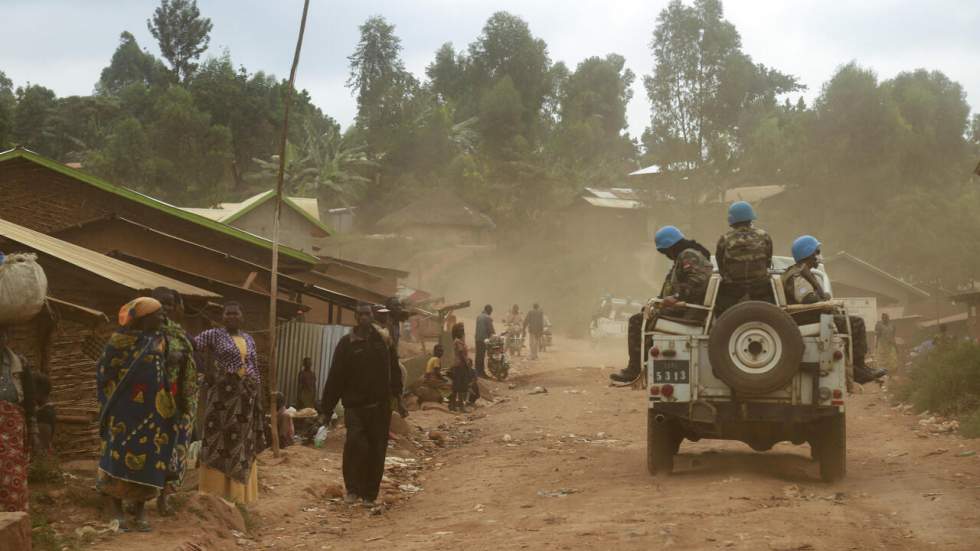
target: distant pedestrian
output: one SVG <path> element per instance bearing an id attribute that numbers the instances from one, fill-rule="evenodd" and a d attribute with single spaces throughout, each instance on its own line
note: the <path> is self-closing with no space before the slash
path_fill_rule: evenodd
<path id="1" fill-rule="evenodd" d="M 486 339 L 496 334 L 493 323 L 492 315 L 493 309 L 492 305 L 487 304 L 477 318 L 475 329 L 475 341 L 476 359 L 475 366 L 477 377 L 487 378 L 485 361 L 486 357 Z"/>
<path id="2" fill-rule="evenodd" d="M 297 410 L 315 407 L 316 393 L 316 376 L 312 369 L 312 359 L 309 357 L 304 357 L 302 361 L 303 368 L 299 376 L 297 398 Z"/>
<path id="3" fill-rule="evenodd" d="M 451 376 L 452 380 L 452 390 L 449 407 L 451 411 L 464 411 L 470 389 L 475 379 L 472 365 L 465 340 L 464 324 L 460 322 L 453 326 L 452 335 L 454 342 L 454 359 Z"/>
<path id="4" fill-rule="evenodd" d="M 204 331 L 194 339 L 195 348 L 209 360 L 205 366 L 205 406 L 199 487 L 200 491 L 219 496 L 236 503 L 250 504 L 258 501 L 258 477 L 256 457 L 267 445 L 264 414 L 261 397 L 261 384 L 255 343 L 253 337 L 242 330 L 244 316 L 240 303 L 228 302 L 224 305 L 223 316 L 224 327 Z"/>
<path id="5" fill-rule="evenodd" d="M 530 360 L 537 360 L 539 351 L 540 350 L 545 329 L 545 319 L 544 312 L 540 307 L 538 303 L 534 303 L 532 310 L 527 315 L 524 322 L 524 329 L 529 333 L 530 347 Z"/>
<path id="6" fill-rule="evenodd" d="M 401 371 L 390 354 L 392 347 L 389 337 L 381 333 L 372 322 L 372 308 L 368 305 L 358 305 L 357 310 L 357 324 L 352 332 L 342 337 L 336 346 L 331 367 L 324 386 L 320 414 L 328 420 L 339 401 L 343 403 L 346 432 L 342 469 L 347 494 L 345 500 L 349 505 L 361 500 L 368 506 L 375 505 L 384 471 L 393 401 L 393 390 L 397 386 L 399 398 L 401 390 Z"/>
<path id="7" fill-rule="evenodd" d="M 879 365 L 890 370 L 896 370 L 898 366 L 898 361 L 896 334 L 896 329 L 887 313 L 882 313 L 880 321 L 877 322 L 875 327 L 876 343 L 876 355 Z"/>

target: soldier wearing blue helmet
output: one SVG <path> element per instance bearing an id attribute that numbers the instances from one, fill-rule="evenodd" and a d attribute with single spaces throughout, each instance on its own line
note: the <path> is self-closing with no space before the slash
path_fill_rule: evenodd
<path id="1" fill-rule="evenodd" d="M 814 236 L 804 235 L 794 240 L 791 250 L 795 264 L 786 270 L 781 277 L 788 304 L 810 304 L 829 300 L 833 298 L 823 288 L 818 278 L 812 272 L 822 261 L 820 254 L 821 243 Z M 865 359 L 868 349 L 866 329 L 863 319 L 857 316 L 835 315 L 835 324 L 840 332 L 846 333 L 848 323 L 850 324 L 852 339 L 852 352 L 854 368 L 854 380 L 860 384 L 870 382 L 887 374 L 887 370 L 878 368 L 873 370 L 865 365 Z M 818 321 L 819 311 L 809 313 L 814 319 L 801 319 L 802 322 L 811 323 Z"/>
<path id="2" fill-rule="evenodd" d="M 655 244 L 658 251 L 674 261 L 662 287 L 659 297 L 664 301 L 660 314 L 683 316 L 687 314 L 688 310 L 676 307 L 677 303 L 703 304 L 709 280 L 713 270 L 710 260 L 710 252 L 696 241 L 687 239 L 679 229 L 673 226 L 664 226 L 655 233 Z M 628 325 L 628 349 L 629 359 L 627 367 L 621 371 L 610 375 L 613 381 L 624 383 L 633 382 L 641 373 L 641 352 L 643 313 L 639 313 L 630 317 Z"/>
<path id="3" fill-rule="evenodd" d="M 728 213 L 728 222 L 731 229 L 719 239 L 716 249 L 716 262 L 722 279 L 714 310 L 718 316 L 731 306 L 743 300 L 759 300 L 769 302 L 774 301 L 768 269 L 772 266 L 773 246 L 772 239 L 766 231 L 752 225 L 757 216 L 752 206 L 744 201 L 736 201 L 730 207 Z"/>

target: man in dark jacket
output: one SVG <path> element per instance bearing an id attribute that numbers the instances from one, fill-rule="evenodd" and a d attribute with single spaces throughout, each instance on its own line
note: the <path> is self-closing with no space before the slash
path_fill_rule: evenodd
<path id="1" fill-rule="evenodd" d="M 529 360 L 535 360 L 538 358 L 538 352 L 540 348 L 542 337 L 544 333 L 544 312 L 536 302 L 532 309 L 527 315 L 524 322 L 524 329 L 530 334 L 530 353 Z"/>
<path id="2" fill-rule="evenodd" d="M 347 492 L 346 502 L 352 504 L 361 498 L 367 506 L 374 506 L 383 476 L 391 415 L 392 394 L 401 395 L 401 370 L 391 356 L 389 338 L 378 331 L 372 323 L 373 319 L 371 306 L 360 304 L 357 308 L 357 325 L 351 333 L 341 338 L 336 347 L 333 359 L 322 394 L 321 413 L 329 419 L 339 400 L 344 404 L 344 419 L 347 432 L 343 456 L 343 475 Z"/>
<path id="3" fill-rule="evenodd" d="M 487 378 L 485 362 L 486 354 L 486 347 L 485 340 L 491 336 L 495 335 L 495 331 L 491 315 L 493 311 L 492 305 L 487 304 L 484 308 L 482 313 L 477 317 L 475 329 L 475 343 L 476 353 L 475 368 L 478 377 Z"/>

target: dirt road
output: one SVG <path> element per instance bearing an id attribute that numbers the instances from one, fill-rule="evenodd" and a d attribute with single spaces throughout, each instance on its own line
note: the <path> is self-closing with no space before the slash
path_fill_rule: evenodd
<path id="1" fill-rule="evenodd" d="M 465 444 L 445 451 L 405 450 L 403 457 L 415 456 L 420 466 L 400 493 L 420 491 L 378 516 L 325 499 L 323 488 L 338 481 L 340 436 L 334 435 L 328 450 L 291 449 L 283 466 L 265 466 L 263 502 L 251 512 L 252 536 L 239 541 L 218 535 L 201 540 L 195 529 L 160 539 L 180 521 L 158 526 L 156 535 L 124 535 L 135 548 L 172 548 L 174 541 L 199 542 L 178 548 L 345 549 L 695 549 L 795 550 L 852 549 L 977 549 L 980 541 L 980 457 L 970 454 L 980 443 L 952 436 L 917 434 L 918 418 L 892 408 L 875 384 L 850 400 L 848 418 L 849 474 L 845 481 L 831 485 L 821 483 L 807 446 L 780 445 L 766 453 L 755 453 L 744 444 L 713 441 L 683 443 L 673 476 L 650 477 L 645 470 L 645 398 L 642 392 L 608 387 L 607 378 L 619 354 L 594 351 L 583 343 L 564 341 L 539 362 L 519 364 L 509 385 L 493 384 L 499 402 L 477 410 L 471 421 L 437 411 L 416 412 L 407 420 L 427 430 L 441 424 Z M 118 540 L 105 543 L 105 549 L 120 549 Z M 537 385 L 548 393 L 530 394 Z"/>

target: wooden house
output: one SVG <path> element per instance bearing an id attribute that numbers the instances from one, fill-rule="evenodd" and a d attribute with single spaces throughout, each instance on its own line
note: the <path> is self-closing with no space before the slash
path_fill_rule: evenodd
<path id="1" fill-rule="evenodd" d="M 496 225 L 489 217 L 468 205 L 450 191 L 438 191 L 427 195 L 380 219 L 376 225 L 377 230 L 435 244 L 448 245 L 483 245 L 492 244 Z"/>

